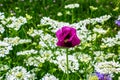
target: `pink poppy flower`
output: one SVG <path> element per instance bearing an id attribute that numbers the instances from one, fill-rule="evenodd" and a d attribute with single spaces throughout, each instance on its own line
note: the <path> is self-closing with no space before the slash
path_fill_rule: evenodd
<path id="1" fill-rule="evenodd" d="M 58 40 L 57 45 L 57 46 L 64 47 L 68 47 L 66 48 L 73 47 L 80 44 L 80 40 L 77 36 L 76 33 L 76 29 L 68 26 L 65 26 L 63 27 L 56 32 L 56 36 Z"/>

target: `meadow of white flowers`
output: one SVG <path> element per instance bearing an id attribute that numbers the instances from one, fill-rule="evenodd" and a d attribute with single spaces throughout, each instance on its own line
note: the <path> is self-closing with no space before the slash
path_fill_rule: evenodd
<path id="1" fill-rule="evenodd" d="M 77 29 L 77 34 L 81 41 L 80 45 L 68 49 L 69 73 L 69 75 L 72 77 L 73 74 L 75 80 L 87 80 L 89 76 L 93 73 L 98 72 L 105 74 L 110 74 L 110 75 L 114 80 L 118 79 L 120 80 L 120 29 L 115 32 L 114 31 L 110 26 L 106 26 L 105 24 L 112 16 L 107 14 L 94 18 L 86 18 L 88 19 L 77 21 L 79 22 L 72 23 L 55 20 L 49 17 L 43 17 L 40 19 L 40 23 L 39 25 L 38 23 L 36 27 L 31 27 L 26 30 L 26 25 L 31 20 L 27 17 L 20 16 L 18 17 L 14 16 L 6 17 L 4 14 L 4 12 L 0 12 L 0 65 L 0 80 L 65 80 L 67 70 L 66 61 L 66 56 L 65 58 L 66 53 L 67 53 L 65 48 L 61 48 L 56 45 L 57 39 L 55 35 L 55 32 L 59 29 L 64 26 L 69 26 L 73 27 Z M 79 4 L 71 4 L 64 7 L 65 9 L 69 8 L 71 9 L 80 7 L 79 6 Z M 118 21 L 120 17 L 118 14 Z M 76 79 L 75 77 L 76 75 L 77 77 Z M 69 79 L 73 80 L 73 78 Z"/>

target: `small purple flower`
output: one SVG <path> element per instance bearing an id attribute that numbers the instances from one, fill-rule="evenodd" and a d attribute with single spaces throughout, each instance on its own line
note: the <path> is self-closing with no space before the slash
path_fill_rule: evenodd
<path id="1" fill-rule="evenodd" d="M 100 80 L 112 80 L 111 76 L 108 74 L 102 74 L 98 72 L 96 72 L 96 74 L 99 79 Z"/>
<path id="2" fill-rule="evenodd" d="M 80 44 L 80 40 L 77 36 L 76 33 L 76 29 L 68 26 L 64 26 L 56 32 L 56 36 L 58 40 L 57 45 L 58 46 L 63 47 L 67 47 L 67 48 L 76 46 L 76 45 Z"/>
<path id="3" fill-rule="evenodd" d="M 120 26 L 120 20 L 115 20 L 115 24 L 119 26 Z"/>

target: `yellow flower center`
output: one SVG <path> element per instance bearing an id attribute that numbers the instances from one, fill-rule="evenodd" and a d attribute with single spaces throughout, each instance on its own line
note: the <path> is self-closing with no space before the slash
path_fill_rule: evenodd
<path id="1" fill-rule="evenodd" d="M 21 78 L 22 76 L 22 72 L 19 72 L 16 76 L 16 77 Z"/>
<path id="2" fill-rule="evenodd" d="M 90 76 L 89 80 L 99 80 L 97 76 Z"/>

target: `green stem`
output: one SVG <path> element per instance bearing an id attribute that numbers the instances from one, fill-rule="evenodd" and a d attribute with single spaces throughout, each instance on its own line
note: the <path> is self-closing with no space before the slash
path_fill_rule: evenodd
<path id="1" fill-rule="evenodd" d="M 74 21 L 74 12 L 72 8 L 72 24 Z"/>
<path id="2" fill-rule="evenodd" d="M 68 56 L 68 48 L 66 51 L 66 56 L 67 68 L 67 80 L 69 80 L 69 67 Z"/>

